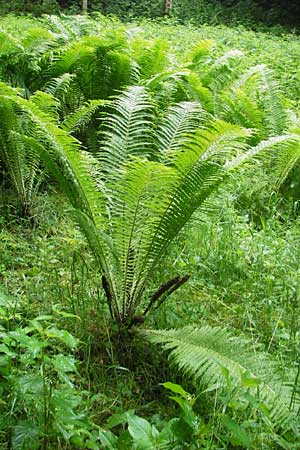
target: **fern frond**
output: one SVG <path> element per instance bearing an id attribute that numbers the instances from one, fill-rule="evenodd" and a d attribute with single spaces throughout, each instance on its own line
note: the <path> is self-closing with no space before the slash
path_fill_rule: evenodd
<path id="1" fill-rule="evenodd" d="M 254 80 L 257 87 L 256 93 L 259 99 L 258 105 L 264 114 L 262 126 L 266 128 L 267 132 L 267 137 L 279 135 L 287 128 L 287 114 L 283 106 L 282 97 L 282 92 L 279 84 L 275 78 L 272 70 L 263 65 L 259 65 L 250 68 L 233 84 L 232 88 L 233 92 L 237 92 L 241 90 Z M 250 87 L 253 91 L 253 82 Z"/>
<path id="2" fill-rule="evenodd" d="M 105 292 L 109 294 L 110 307 L 114 318 L 120 323 L 129 325 L 135 312 L 141 305 L 147 283 L 171 244 L 198 208 L 206 208 L 210 194 L 214 192 L 229 174 L 241 164 L 261 152 L 288 141 L 291 136 L 275 137 L 250 149 L 247 142 L 253 131 L 218 120 L 204 121 L 206 114 L 199 104 L 185 101 L 170 108 L 154 133 L 154 124 L 156 120 L 153 105 L 144 86 L 131 86 L 112 102 L 103 122 L 99 149 L 93 156 L 78 150 L 76 142 L 37 111 L 31 112 L 39 117 L 33 121 L 39 130 L 43 121 L 47 123 L 41 134 L 34 131 L 30 134 L 41 143 L 44 135 L 44 161 L 48 157 L 48 166 L 60 180 L 75 209 L 79 210 L 78 222 L 99 261 L 99 268 L 104 277 Z M 56 143 L 49 144 L 49 131 Z M 97 257 L 97 245 L 100 252 Z"/>
<path id="3" fill-rule="evenodd" d="M 40 91 L 36 91 L 30 98 L 30 102 L 31 102 L 38 106 L 39 109 L 45 113 L 50 116 L 56 121 L 58 122 L 59 117 L 58 114 L 59 106 L 60 106 L 58 101 L 54 96 L 49 93 L 44 92 Z"/>
<path id="4" fill-rule="evenodd" d="M 55 120 L 50 116 L 41 111 L 34 103 L 16 96 L 6 98 L 3 96 L 16 111 L 22 113 L 25 119 L 22 124 L 22 132 L 35 141 L 35 146 L 39 153 L 45 164 L 57 178 L 63 189 L 68 195 L 73 206 L 78 208 L 85 212 L 92 218 L 92 213 L 84 192 L 75 172 L 72 167 L 72 161 L 77 161 L 76 156 L 78 152 L 79 143 L 67 133 L 63 130 L 57 127 Z"/>
<path id="5" fill-rule="evenodd" d="M 112 252 L 112 244 L 108 236 L 103 232 L 99 233 L 99 229 L 95 226 L 95 222 L 83 212 L 77 209 L 70 211 L 70 212 L 86 238 L 103 274 L 104 274 L 110 295 L 107 294 L 107 299 L 111 314 L 117 321 L 119 323 L 123 323 L 123 317 L 119 307 L 120 303 L 118 297 L 118 292 L 115 283 L 116 279 L 114 275 L 113 268 L 111 264 L 112 260 L 111 256 Z"/>
<path id="6" fill-rule="evenodd" d="M 201 130 L 196 134 L 194 143 L 180 148 L 176 152 L 172 152 L 165 161 L 166 167 L 175 168 L 174 173 L 159 175 L 154 179 L 160 188 L 160 194 L 152 199 L 152 205 L 156 203 L 156 213 L 148 211 L 147 216 L 152 228 L 144 245 L 140 244 L 144 254 L 140 264 L 140 268 L 136 276 L 139 282 L 134 292 L 134 301 L 140 296 L 146 281 L 152 274 L 152 272 L 165 253 L 171 243 L 199 207 L 203 206 L 210 194 L 215 191 L 221 182 L 226 176 L 223 165 L 224 159 L 226 160 L 228 153 L 240 152 L 244 147 L 243 140 L 249 135 L 246 130 L 226 124 L 215 123 L 215 129 Z"/>
<path id="7" fill-rule="evenodd" d="M 274 156 L 274 161 L 276 181 L 276 188 L 278 189 L 284 182 L 288 176 L 296 166 L 298 166 L 300 159 L 300 135 L 295 137 L 291 139 L 286 142 L 285 145 L 280 146 L 280 147 Z"/>
<path id="8" fill-rule="evenodd" d="M 290 145 L 292 149 L 299 141 L 299 136 L 296 134 L 288 134 L 286 135 L 276 136 L 260 142 L 259 144 L 248 149 L 247 153 L 238 155 L 230 161 L 226 162 L 226 167 L 231 170 L 245 162 L 251 160 L 255 160 L 255 157 L 258 155 L 262 156 L 271 154 L 268 152 L 272 149 L 276 149 L 280 152 L 280 148 L 285 149 L 290 147 Z"/>
<path id="9" fill-rule="evenodd" d="M 119 91 L 123 86 L 131 84 L 137 81 L 138 75 L 138 71 L 136 63 L 122 50 L 126 44 L 123 36 L 116 34 L 114 39 L 101 38 L 94 36 L 85 37 L 62 50 L 58 56 L 56 61 L 51 70 L 52 76 L 57 78 L 65 73 L 71 73 L 77 76 L 76 80 L 86 100 L 93 99 L 105 99 Z"/>
<path id="10" fill-rule="evenodd" d="M 212 49 L 215 44 L 215 41 L 207 39 L 201 41 L 194 45 L 187 55 L 186 58 L 187 63 L 193 68 L 197 68 L 198 66 L 203 64 L 207 59 L 210 54 Z"/>
<path id="11" fill-rule="evenodd" d="M 189 142 L 191 136 L 201 125 L 207 116 L 205 112 L 199 104 L 191 102 L 182 102 L 170 108 L 157 130 L 157 135 L 159 146 L 158 150 L 161 155 L 169 153 L 178 150 L 178 148 L 182 147 Z"/>
<path id="12" fill-rule="evenodd" d="M 84 93 L 82 92 L 78 83 L 76 74 L 65 73 L 58 77 L 50 79 L 44 87 L 44 91 L 54 96 L 59 102 L 59 110 L 62 120 L 64 120 L 65 116 L 75 112 L 79 108 L 81 107 L 84 102 Z"/>
<path id="13" fill-rule="evenodd" d="M 227 52 L 213 62 L 208 71 L 207 68 L 203 76 L 198 72 L 205 87 L 209 87 L 214 94 L 217 94 L 235 79 L 238 74 L 236 69 L 240 61 L 241 57 L 243 57 L 243 53 L 238 50 L 234 49 Z"/>
<path id="14" fill-rule="evenodd" d="M 111 103 L 107 100 L 90 100 L 87 104 L 83 106 L 75 112 L 67 117 L 63 122 L 61 126 L 63 129 L 70 133 L 73 133 L 80 130 L 84 128 L 89 124 L 93 117 L 96 111 L 101 107 L 109 105 Z"/>
<path id="15" fill-rule="evenodd" d="M 67 72 L 56 78 L 54 78 L 48 81 L 44 88 L 44 91 L 51 94 L 58 99 L 62 100 L 61 99 L 67 96 L 70 90 L 70 86 L 74 83 L 74 79 L 76 79 L 76 75 L 75 74 L 71 74 Z"/>
<path id="16" fill-rule="evenodd" d="M 133 52 L 133 57 L 139 66 L 139 70 L 140 74 L 143 79 L 148 79 L 154 76 L 167 70 L 169 63 L 169 56 L 168 52 L 169 48 L 168 44 L 166 40 L 158 39 L 152 41 L 136 38 L 130 42 Z"/>
<path id="17" fill-rule="evenodd" d="M 26 196 L 26 191 L 24 178 L 25 160 L 25 150 L 24 146 L 17 137 L 22 131 L 13 108 L 9 100 L 2 96 L 0 104 L 0 158 L 6 166 L 11 180 L 22 204 L 27 203 Z"/>
<path id="18" fill-rule="evenodd" d="M 129 155 L 149 155 L 153 149 L 151 148 L 153 127 L 153 109 L 147 93 L 144 87 L 140 86 L 131 86 L 112 103 L 113 114 L 104 119 L 102 132 L 101 135 L 105 140 L 97 155 L 103 167 L 103 172 L 109 180 L 116 179 L 123 164 L 128 159 Z"/>
<path id="19" fill-rule="evenodd" d="M 55 15 L 46 15 L 45 17 L 47 21 L 49 28 L 56 33 L 58 33 L 61 39 L 62 39 L 66 42 L 72 40 L 72 39 L 76 39 L 77 35 L 73 28 L 66 23 L 63 19 Z"/>
<path id="20" fill-rule="evenodd" d="M 184 76 L 182 81 L 185 92 L 188 100 L 197 101 L 209 112 L 213 112 L 213 96 L 211 91 L 206 87 L 202 83 L 199 77 L 193 71 Z"/>
<path id="21" fill-rule="evenodd" d="M 287 429 L 295 418 L 294 414 L 289 410 L 290 394 L 282 384 L 282 376 L 279 372 L 277 364 L 265 353 L 252 342 L 245 338 L 233 336 L 229 331 L 223 328 L 213 328 L 207 325 L 197 329 L 192 326 L 187 326 L 177 330 L 146 330 L 141 333 L 151 342 L 162 345 L 163 349 L 170 351 L 169 359 L 185 374 L 191 376 L 203 386 L 209 387 L 215 384 L 226 386 L 226 380 L 224 376 L 224 368 L 229 374 L 231 382 L 238 389 L 242 384 L 242 375 L 247 376 L 256 381 L 255 388 L 250 389 L 256 393 L 260 401 L 266 405 L 269 411 L 269 417 L 276 428 Z"/>

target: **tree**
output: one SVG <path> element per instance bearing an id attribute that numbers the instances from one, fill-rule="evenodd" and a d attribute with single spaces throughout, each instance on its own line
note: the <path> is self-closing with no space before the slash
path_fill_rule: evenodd
<path id="1" fill-rule="evenodd" d="M 163 15 L 168 16 L 166 15 L 170 15 L 171 10 L 172 6 L 172 0 L 164 0 Z"/>
<path id="2" fill-rule="evenodd" d="M 87 14 L 88 8 L 88 0 L 82 0 L 82 12 L 83 14 Z"/>

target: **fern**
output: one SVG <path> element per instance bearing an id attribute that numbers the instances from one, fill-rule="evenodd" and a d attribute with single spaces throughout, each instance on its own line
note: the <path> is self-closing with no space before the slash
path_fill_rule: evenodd
<path id="1" fill-rule="evenodd" d="M 165 40 L 161 40 L 149 41 L 136 38 L 131 41 L 130 44 L 132 49 L 133 57 L 137 64 L 138 65 L 140 74 L 143 79 L 148 79 L 154 76 L 167 70 L 169 66 L 169 56 L 168 51 L 169 49 L 168 44 Z"/>
<path id="2" fill-rule="evenodd" d="M 251 134 L 248 130 L 220 121 L 206 121 L 206 114 L 200 106 L 194 103 L 185 102 L 172 106 L 160 120 L 156 133 L 153 125 L 156 121 L 155 110 L 144 86 L 132 86 L 112 101 L 109 114 L 104 119 L 100 136 L 101 140 L 99 149 L 93 156 L 68 147 L 70 143 L 65 142 L 66 146 L 46 148 L 42 150 L 43 159 L 57 177 L 75 209 L 73 215 L 86 237 L 99 265 L 99 270 L 103 277 L 103 284 L 112 316 L 119 324 L 130 326 L 134 315 L 142 309 L 149 312 L 158 300 L 158 294 L 154 295 L 148 306 L 144 295 L 147 284 L 173 241 L 199 207 L 206 208 L 209 196 L 239 164 L 266 147 L 248 149 L 246 142 Z M 157 291 L 165 295 L 181 285 L 187 279 L 180 277 Z"/>
<path id="3" fill-rule="evenodd" d="M 62 76 L 66 73 L 75 74 L 77 83 L 86 100 L 95 99 L 105 99 L 109 96 L 116 93 L 123 85 L 128 85 L 137 80 L 138 75 L 137 66 L 123 50 L 125 46 L 124 36 L 116 33 L 114 37 L 107 39 L 93 36 L 85 37 L 60 51 L 56 61 L 50 71 L 53 77 L 58 78 Z"/>
<path id="4" fill-rule="evenodd" d="M 77 109 L 81 107 L 84 102 L 84 95 L 79 86 L 77 82 L 77 78 L 75 74 L 65 73 L 58 77 L 52 78 L 46 83 L 44 87 L 44 91 L 54 96 L 59 102 L 59 110 L 62 121 L 66 117 L 64 116 L 74 113 Z"/>
<path id="5" fill-rule="evenodd" d="M 231 88 L 232 92 L 232 102 L 238 101 L 246 114 L 249 118 L 255 114 L 254 119 L 250 121 L 260 130 L 267 130 L 262 133 L 263 137 L 275 136 L 281 134 L 287 127 L 287 114 L 283 106 L 282 95 L 279 83 L 275 80 L 274 75 L 271 70 L 264 65 L 258 65 L 247 70 L 239 79 L 235 81 Z"/>
<path id="6" fill-rule="evenodd" d="M 186 326 L 179 330 L 146 330 L 141 333 L 151 342 L 162 345 L 163 349 L 170 351 L 169 357 L 172 363 L 178 367 L 185 374 L 191 376 L 205 388 L 215 385 L 226 387 L 226 380 L 225 373 L 229 373 L 230 379 L 233 386 L 238 388 L 243 385 L 243 377 L 253 380 L 252 387 L 245 386 L 258 395 L 260 402 L 264 403 L 268 409 L 269 417 L 275 427 L 287 430 L 294 424 L 296 414 L 289 410 L 291 392 L 283 383 L 282 375 L 276 363 L 254 343 L 243 337 L 235 337 L 228 330 L 221 328 L 213 328 L 207 325 L 197 329 L 192 326 Z"/>
<path id="7" fill-rule="evenodd" d="M 85 128 L 89 124 L 93 117 L 96 111 L 101 107 L 109 105 L 110 101 L 96 100 L 92 100 L 84 105 L 75 112 L 67 117 L 62 124 L 62 129 L 63 129 L 71 133 L 78 131 Z"/>
<path id="8" fill-rule="evenodd" d="M 53 113 L 53 108 L 56 104 L 52 97 L 45 93 L 40 93 L 32 97 L 32 100 L 27 100 L 17 95 L 16 91 L 4 86 L 1 98 L 0 154 L 9 172 L 13 184 L 23 206 L 24 214 L 28 211 L 32 199 L 33 185 L 39 184 L 39 175 L 40 157 L 45 158 L 52 171 L 58 176 L 61 170 L 65 170 L 62 179 L 63 187 L 68 191 L 74 205 L 85 211 L 91 212 L 87 201 L 75 176 L 69 161 L 72 161 L 72 157 L 78 150 L 79 143 L 65 131 L 57 127 L 57 115 Z M 41 102 L 45 110 L 39 108 Z"/>

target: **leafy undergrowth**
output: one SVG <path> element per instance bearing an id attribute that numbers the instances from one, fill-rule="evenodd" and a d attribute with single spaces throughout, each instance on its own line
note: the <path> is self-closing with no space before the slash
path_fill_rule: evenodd
<path id="1" fill-rule="evenodd" d="M 62 435 L 68 444 L 61 442 L 59 448 L 97 448 L 107 441 L 108 448 L 143 448 L 136 430 L 142 428 L 154 448 L 175 448 L 175 441 L 185 442 L 188 437 L 168 422 L 177 418 L 202 448 L 234 448 L 238 444 L 248 448 L 276 448 L 279 437 L 271 430 L 268 437 L 259 430 L 265 427 L 264 409 L 260 411 L 263 422 L 255 425 L 250 412 L 255 400 L 247 397 L 243 383 L 237 391 L 224 397 L 218 390 L 201 394 L 197 402 L 195 396 L 186 397 L 181 393 L 175 403 L 171 403 L 160 384 L 167 380 L 178 382 L 191 392 L 195 389 L 180 377 L 176 370 L 168 367 L 166 358 L 141 342 L 139 336 L 134 343 L 123 341 L 116 344 L 92 258 L 82 238 L 66 214 L 66 204 L 61 195 L 54 192 L 36 198 L 34 224 L 17 218 L 13 211 L 3 207 L 1 237 L 1 309 L 1 335 L 3 340 L 1 370 L 3 380 L 1 390 L 7 399 L 2 406 L 4 421 L 3 449 L 8 441 L 15 448 L 39 448 L 46 433 L 47 448 L 57 448 L 57 436 Z M 162 281 L 172 273 L 191 273 L 190 282 L 162 306 L 146 324 L 159 328 L 180 327 L 193 323 L 232 327 L 248 332 L 254 342 L 261 341 L 283 364 L 296 365 L 299 343 L 298 256 L 299 228 L 298 220 L 286 221 L 270 206 L 269 217 L 262 219 L 260 226 L 235 210 L 236 198 L 228 194 L 226 208 L 211 216 L 205 216 L 202 222 L 180 238 L 185 242 L 172 252 L 157 281 Z M 212 414 L 209 406 L 210 402 L 217 402 Z M 169 442 L 169 447 L 159 447 L 160 443 Z M 239 425 L 243 410 L 243 425 Z"/>

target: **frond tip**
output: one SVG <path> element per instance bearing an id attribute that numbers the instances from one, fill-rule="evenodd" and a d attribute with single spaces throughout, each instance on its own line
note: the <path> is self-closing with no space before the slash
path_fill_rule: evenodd
<path id="1" fill-rule="evenodd" d="M 295 419 L 293 412 L 289 410 L 290 394 L 283 382 L 276 362 L 267 354 L 263 352 L 250 340 L 242 337 L 236 337 L 226 329 L 206 325 L 200 328 L 196 328 L 192 326 L 187 326 L 180 329 L 162 330 L 145 330 L 140 332 L 151 342 L 163 345 L 163 349 L 171 351 L 169 356 L 173 364 L 177 365 L 185 374 L 193 377 L 196 381 L 200 381 L 202 386 L 208 387 L 217 384 L 225 387 L 226 383 L 224 372 L 229 373 L 232 385 L 236 387 L 242 387 L 245 376 L 256 382 L 251 386 L 246 386 L 249 390 L 254 390 L 259 397 L 260 402 L 264 404 L 269 412 L 269 417 L 275 428 L 288 429 Z"/>

